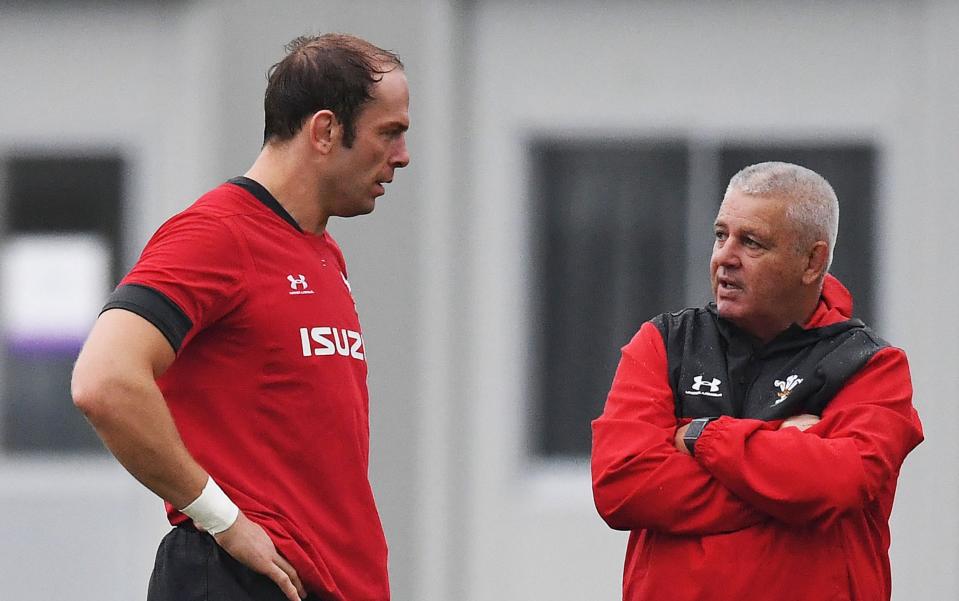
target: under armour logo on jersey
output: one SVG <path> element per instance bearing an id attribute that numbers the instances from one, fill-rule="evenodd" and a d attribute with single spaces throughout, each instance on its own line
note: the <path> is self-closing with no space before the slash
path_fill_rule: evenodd
<path id="1" fill-rule="evenodd" d="M 309 289 L 309 286 L 306 280 L 306 276 L 302 274 L 298 274 L 298 278 L 291 274 L 286 277 L 290 283 L 291 290 L 289 294 L 293 295 L 308 294 L 312 294 L 315 292 Z"/>
<path id="2" fill-rule="evenodd" d="M 785 400 L 796 386 L 801 383 L 803 379 L 794 374 L 787 377 L 785 381 L 779 380 L 774 380 L 774 386 L 778 388 L 779 392 L 777 393 L 778 399 L 772 405 L 777 405 Z"/>
<path id="3" fill-rule="evenodd" d="M 694 395 L 702 395 L 714 397 L 721 397 L 722 393 L 719 391 L 721 382 L 718 378 L 713 378 L 708 381 L 704 380 L 702 375 L 698 375 L 694 377 L 691 387 L 691 390 L 687 390 L 685 394 Z M 703 390 L 704 386 L 708 388 L 708 390 Z"/>
<path id="4" fill-rule="evenodd" d="M 292 274 L 287 276 L 290 283 L 291 288 L 296 291 L 301 285 L 304 290 L 308 288 L 308 285 L 306 281 L 306 277 L 302 274 L 295 278 Z"/>

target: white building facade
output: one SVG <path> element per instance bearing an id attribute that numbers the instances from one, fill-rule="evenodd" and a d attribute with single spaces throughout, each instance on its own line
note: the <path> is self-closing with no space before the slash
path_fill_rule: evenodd
<path id="1" fill-rule="evenodd" d="M 587 456 L 553 451 L 540 437 L 551 400 L 542 398 L 542 249 L 538 244 L 544 214 L 542 150 L 610 144 L 681 148 L 684 238 L 675 265 L 682 273 L 677 289 L 683 302 L 699 302 L 706 282 L 712 204 L 721 199 L 723 162 L 733 149 L 863 147 L 871 158 L 869 226 L 859 229 L 873 245 L 868 266 L 873 320 L 879 333 L 908 352 L 927 440 L 905 461 L 892 523 L 894 600 L 947 599 L 959 596 L 959 522 L 950 509 L 959 505 L 959 417 L 952 391 L 959 389 L 959 325 L 942 312 L 959 287 L 948 266 L 957 256 L 951 236 L 959 227 L 959 37 L 959 5 L 948 0 L 816 3 L 742 2 L 420 1 L 232 2 L 0 2 L 0 200 L 11 197 L 18 157 L 116 156 L 122 166 L 122 229 L 118 262 L 129 267 L 155 227 L 215 184 L 245 171 L 260 149 L 265 70 L 282 56 L 282 44 L 303 33 L 347 30 L 401 54 L 411 85 L 410 167 L 402 171 L 372 216 L 330 224 L 346 255 L 367 341 L 372 411 L 372 480 L 388 536 L 394 598 L 430 601 L 618 599 L 626 535 L 608 530 L 592 507 Z M 161 503 L 103 453 L 30 449 L 0 443 L 0 599 L 47 596 L 119 601 L 144 597 L 156 545 L 166 529 Z M 0 210 L 0 252 L 16 238 L 10 211 Z M 640 327 L 637 321 L 602 343 L 615 352 Z M 0 405 L 0 432 L 16 432 L 17 412 Z M 13 379 L 7 352 L 0 388 Z"/>

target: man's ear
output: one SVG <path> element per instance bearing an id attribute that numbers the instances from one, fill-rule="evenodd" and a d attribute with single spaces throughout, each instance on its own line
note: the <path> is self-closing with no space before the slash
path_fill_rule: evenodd
<path id="1" fill-rule="evenodd" d="M 812 246 L 807 255 L 807 264 L 802 279 L 804 284 L 810 285 L 820 280 L 825 274 L 828 265 L 829 253 L 828 245 L 825 241 L 819 240 Z"/>
<path id="2" fill-rule="evenodd" d="M 335 145 L 339 135 L 340 126 L 332 111 L 325 109 L 317 112 L 308 118 L 305 129 L 308 131 L 310 145 L 318 151 L 324 154 L 329 153 Z"/>

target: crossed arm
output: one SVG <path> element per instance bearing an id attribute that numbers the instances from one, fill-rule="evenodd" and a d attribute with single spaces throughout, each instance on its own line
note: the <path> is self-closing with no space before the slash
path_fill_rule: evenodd
<path id="1" fill-rule="evenodd" d="M 687 454 L 680 453 L 673 444 L 677 423 L 672 392 L 667 379 L 665 349 L 658 331 L 648 322 L 624 350 L 603 415 L 593 422 L 592 474 L 594 498 L 598 511 L 612 528 L 627 530 L 646 528 L 673 534 L 704 535 L 740 530 L 770 518 L 734 494 Z"/>
<path id="2" fill-rule="evenodd" d="M 884 349 L 835 396 L 820 421 L 814 416 L 797 416 L 781 423 L 725 417 L 708 425 L 697 443 L 695 459 L 682 446 L 682 427 L 675 418 L 672 393 L 668 384 L 665 352 L 660 335 L 652 324 L 645 324 L 635 339 L 626 347 L 603 415 L 593 423 L 593 489 L 598 511 L 612 527 L 620 529 L 650 529 L 676 534 L 706 535 L 742 529 L 767 519 L 793 524 L 828 521 L 875 498 L 896 474 L 906 454 L 922 439 L 921 428 L 911 402 L 908 368 L 904 354 L 897 349 Z"/>
<path id="3" fill-rule="evenodd" d="M 152 491 L 178 508 L 185 507 L 199 496 L 209 476 L 189 453 L 179 435 L 156 380 L 175 360 L 174 350 L 157 328 L 138 315 L 120 308 L 103 312 L 96 323 L 79 356 L 73 373 L 72 388 L 74 402 L 87 418 L 110 451 L 133 476 Z M 214 536 L 219 545 L 240 562 L 275 581 L 290 601 L 306 596 L 303 586 L 293 567 L 277 552 L 271 540 L 262 528 L 249 520 L 241 511 L 232 527 Z"/>
<path id="4" fill-rule="evenodd" d="M 696 446 L 696 461 L 718 481 L 752 506 L 782 522 L 795 525 L 812 523 L 829 524 L 847 511 L 858 509 L 876 500 L 895 480 L 905 456 L 923 439 L 921 425 L 911 402 L 912 393 L 908 366 L 904 353 L 899 349 L 888 347 L 877 352 L 862 369 L 845 384 L 827 406 L 821 419 L 805 428 L 778 428 L 778 423 L 722 418 L 706 427 Z"/>

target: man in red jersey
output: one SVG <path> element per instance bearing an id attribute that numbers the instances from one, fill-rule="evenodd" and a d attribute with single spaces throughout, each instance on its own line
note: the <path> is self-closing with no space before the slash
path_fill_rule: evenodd
<path id="1" fill-rule="evenodd" d="M 265 97 L 265 143 L 250 171 L 210 191 L 155 232 L 138 261 L 111 296 L 79 356 L 73 376 L 73 398 L 113 454 L 133 476 L 165 500 L 173 529 L 161 543 L 147 597 L 152 601 L 227 599 L 231 601 L 288 599 L 388 601 L 387 548 L 367 476 L 369 440 L 365 350 L 342 253 L 326 229 L 328 218 L 368 214 L 397 169 L 407 166 L 408 86 L 399 57 L 351 35 L 299 37 L 288 45 L 286 57 L 271 69 Z"/>
<path id="2" fill-rule="evenodd" d="M 731 179 L 715 222 L 715 239 L 710 269 L 714 302 L 704 307 L 663 314 L 644 324 L 624 349 L 603 414 L 593 424 L 592 476 L 595 505 L 610 527 L 630 531 L 625 566 L 623 598 L 630 601 L 743 601 L 874 601 L 890 599 L 889 521 L 899 470 L 906 455 L 922 440 L 921 424 L 911 402 L 911 382 L 905 352 L 884 342 L 853 315 L 850 293 L 828 271 L 838 229 L 838 202 L 831 186 L 821 176 L 803 167 L 782 163 L 763 163 L 745 168 Z"/>

